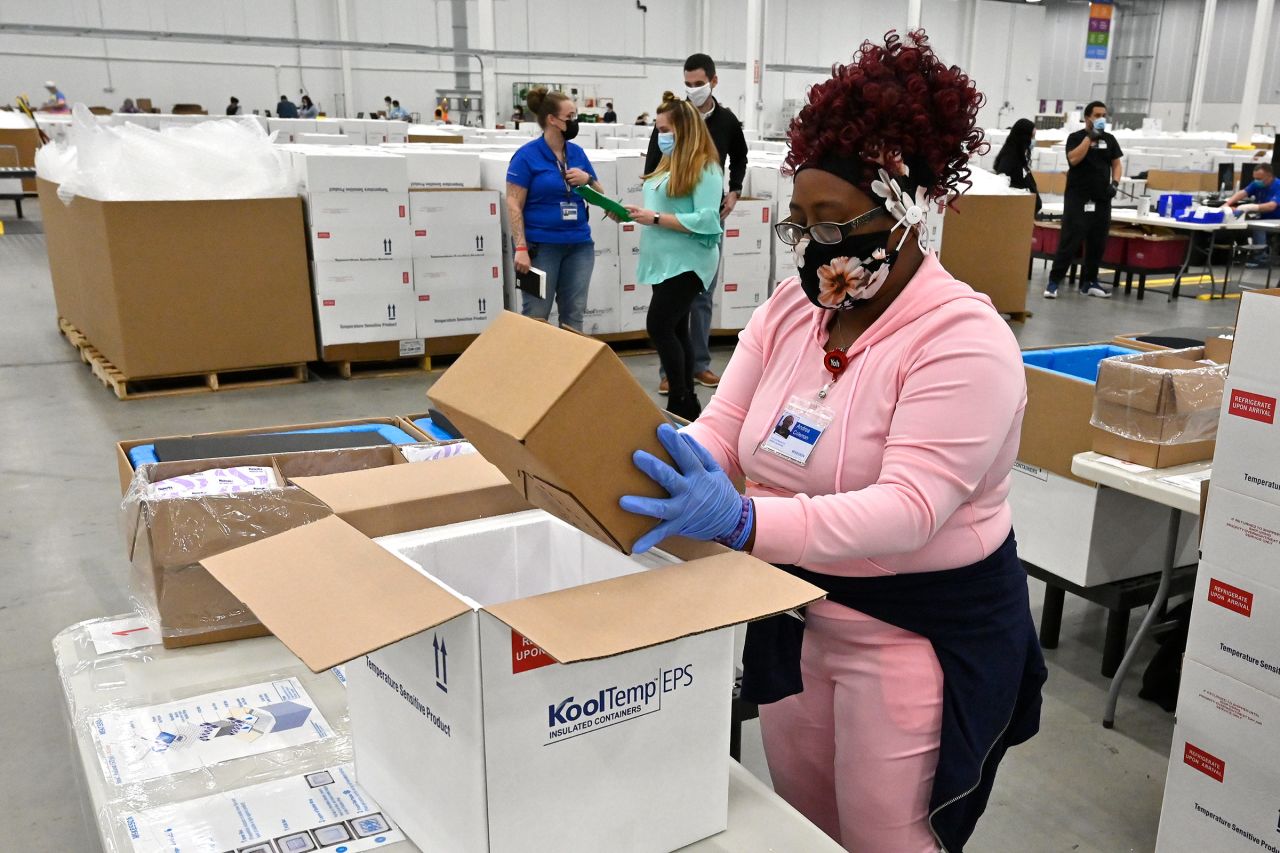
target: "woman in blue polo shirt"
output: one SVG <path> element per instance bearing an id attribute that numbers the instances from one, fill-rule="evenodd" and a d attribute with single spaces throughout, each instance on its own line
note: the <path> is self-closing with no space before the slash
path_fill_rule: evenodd
<path id="1" fill-rule="evenodd" d="M 526 272 L 532 266 L 546 272 L 546 299 L 522 291 L 522 312 L 526 317 L 548 320 L 553 299 L 558 308 L 561 327 L 581 333 L 594 261 L 594 248 L 586 205 L 572 188 L 587 185 L 603 192 L 584 150 L 570 141 L 578 134 L 577 108 L 567 95 L 537 87 L 529 92 L 525 101 L 543 130 L 542 136 L 522 146 L 512 158 L 507 175 L 507 204 L 515 250 L 514 264 L 518 273 Z"/>

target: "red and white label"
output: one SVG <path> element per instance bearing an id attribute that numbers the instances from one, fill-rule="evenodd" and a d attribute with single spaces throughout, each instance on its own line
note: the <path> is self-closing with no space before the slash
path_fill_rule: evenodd
<path id="1" fill-rule="evenodd" d="M 737 229 L 728 229 L 725 233 L 725 238 L 735 238 L 740 236 L 740 231 Z"/>
<path id="2" fill-rule="evenodd" d="M 512 638 L 512 673 L 516 674 L 554 664 L 555 660 L 550 655 L 514 630 L 511 632 Z"/>
<path id="3" fill-rule="evenodd" d="M 430 294 L 418 294 L 418 302 L 426 302 L 430 301 Z"/>
<path id="4" fill-rule="evenodd" d="M 635 231 L 636 227 L 635 224 L 625 224 L 622 226 L 622 230 L 629 233 Z"/>
<path id="5" fill-rule="evenodd" d="M 336 300 L 332 299 L 326 299 L 322 300 L 322 307 L 336 307 Z"/>
<path id="6" fill-rule="evenodd" d="M 499 267 L 497 266 L 493 266 L 491 272 L 491 277 L 495 279 L 499 278 L 500 274 Z"/>
<path id="7" fill-rule="evenodd" d="M 405 285 L 410 283 L 410 273 L 406 271 L 402 275 L 402 281 Z"/>
<path id="8" fill-rule="evenodd" d="M 1233 389 L 1230 400 L 1228 410 L 1230 414 L 1268 424 L 1274 424 L 1277 399 L 1275 398 Z"/>
<path id="9" fill-rule="evenodd" d="M 770 210 L 767 206 L 762 209 L 762 222 L 767 224 L 770 220 Z"/>
<path id="10" fill-rule="evenodd" d="M 490 203 L 490 216 L 497 216 L 497 207 L 496 203 Z"/>
<path id="11" fill-rule="evenodd" d="M 331 236 L 330 232 L 317 232 L 317 239 L 329 239 Z"/>
<path id="12" fill-rule="evenodd" d="M 726 283 L 724 286 L 724 292 L 737 292 L 739 285 L 735 283 Z"/>
<path id="13" fill-rule="evenodd" d="M 1219 782 L 1224 782 L 1225 772 L 1225 761 L 1195 746 L 1187 741 L 1184 746 L 1184 763 Z"/>
<path id="14" fill-rule="evenodd" d="M 415 236 L 419 237 L 423 237 L 427 236 L 427 231 L 424 229 L 419 229 L 414 232 Z"/>
<path id="15" fill-rule="evenodd" d="M 406 205 L 398 205 L 399 214 L 399 218 L 406 218 Z"/>
<path id="16" fill-rule="evenodd" d="M 627 284 L 623 285 L 623 292 L 631 292 L 636 290 L 637 285 L 633 283 L 634 284 Z"/>
<path id="17" fill-rule="evenodd" d="M 1251 612 L 1254 594 L 1211 577 L 1208 594 L 1208 601 L 1251 618 Z"/>

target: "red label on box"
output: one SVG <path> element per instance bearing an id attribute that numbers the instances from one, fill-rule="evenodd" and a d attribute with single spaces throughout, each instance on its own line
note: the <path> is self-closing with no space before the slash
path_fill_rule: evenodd
<path id="1" fill-rule="evenodd" d="M 402 283 L 406 284 L 410 283 L 410 275 L 407 271 L 402 274 Z"/>
<path id="2" fill-rule="evenodd" d="M 1250 618 L 1254 594 L 1211 577 L 1208 595 L 1208 600 L 1213 603 L 1246 616 Z"/>
<path id="3" fill-rule="evenodd" d="M 631 292 L 636 290 L 637 284 L 627 284 L 623 286 L 623 292 Z"/>
<path id="4" fill-rule="evenodd" d="M 330 232 L 317 232 L 317 239 L 326 239 L 330 238 Z"/>
<path id="5" fill-rule="evenodd" d="M 521 635 L 513 630 L 512 635 L 512 673 L 516 674 L 556 663 L 554 659 L 543 650 Z"/>
<path id="6" fill-rule="evenodd" d="M 336 300 L 330 299 L 326 299 L 322 301 L 322 307 L 332 307 L 336 306 Z"/>
<path id="7" fill-rule="evenodd" d="M 399 218 L 406 218 L 406 206 L 401 205 L 398 207 L 399 213 Z"/>
<path id="8" fill-rule="evenodd" d="M 427 233 L 425 229 L 420 230 L 415 230 L 415 236 L 422 237 L 426 237 Z"/>
<path id="9" fill-rule="evenodd" d="M 762 222 L 767 224 L 770 220 L 770 211 L 767 206 L 762 209 Z"/>
<path id="10" fill-rule="evenodd" d="M 1194 746 L 1189 741 L 1184 744 L 1184 763 L 1219 782 L 1224 782 L 1225 770 L 1225 762 L 1221 759 Z"/>
<path id="11" fill-rule="evenodd" d="M 622 230 L 629 233 L 635 230 L 636 226 L 633 224 L 625 224 L 622 226 Z"/>
<path id="12" fill-rule="evenodd" d="M 730 229 L 725 231 L 725 238 L 732 238 L 740 236 L 740 231 L 737 229 Z"/>
<path id="13" fill-rule="evenodd" d="M 738 289 L 738 284 L 734 283 L 726 283 L 724 286 L 724 292 L 736 292 Z"/>
<path id="14" fill-rule="evenodd" d="M 495 203 L 490 203 L 490 216 L 497 215 L 497 207 Z"/>
<path id="15" fill-rule="evenodd" d="M 498 265 L 492 267 L 491 277 L 495 279 L 499 278 L 500 274 Z"/>
<path id="16" fill-rule="evenodd" d="M 418 302 L 425 302 L 430 300 L 429 294 L 418 294 Z"/>
<path id="17" fill-rule="evenodd" d="M 1236 389 L 1232 391 L 1228 412 L 1234 415 L 1273 425 L 1277 399 L 1268 396 L 1250 393 Z"/>

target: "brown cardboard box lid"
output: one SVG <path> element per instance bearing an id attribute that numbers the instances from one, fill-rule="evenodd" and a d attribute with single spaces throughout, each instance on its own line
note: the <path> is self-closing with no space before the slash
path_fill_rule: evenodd
<path id="1" fill-rule="evenodd" d="M 384 467 L 323 476 L 294 478 L 293 482 L 331 508 L 335 514 L 367 536 L 375 537 L 525 510 L 531 508 L 500 471 L 476 453 L 427 462 L 390 465 Z"/>
<path id="2" fill-rule="evenodd" d="M 1203 347 L 1181 350 L 1157 351 L 1102 360 L 1095 391 L 1098 399 L 1127 406 L 1142 411 L 1160 413 L 1183 412 L 1219 406 L 1225 377 L 1220 367 L 1199 363 L 1204 356 Z"/>
<path id="3" fill-rule="evenodd" d="M 318 672 L 413 635 L 470 611 L 469 606 L 342 520 L 333 516 L 307 526 L 283 533 L 204 560 L 201 565 L 241 601 L 312 670 Z"/>
<path id="4" fill-rule="evenodd" d="M 485 458 L 501 470 L 528 501 L 625 553 L 656 522 L 620 509 L 618 499 L 625 494 L 666 497 L 660 487 L 633 466 L 632 453 L 642 448 L 665 460 L 670 459 L 657 440 L 656 429 L 666 419 L 607 344 L 504 311 L 429 390 L 429 397 Z"/>

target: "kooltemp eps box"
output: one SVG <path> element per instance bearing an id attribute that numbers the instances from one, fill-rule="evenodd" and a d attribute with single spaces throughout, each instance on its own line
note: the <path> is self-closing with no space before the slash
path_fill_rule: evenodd
<path id="1" fill-rule="evenodd" d="M 470 257 L 501 252 L 502 243 L 500 198 L 497 192 L 484 190 L 419 192 L 410 194 L 410 210 L 412 229 L 412 255 L 416 258 Z"/>
<path id="2" fill-rule="evenodd" d="M 638 255 L 624 255 L 619 258 L 620 283 L 619 332 L 647 331 L 647 314 L 652 295 L 652 286 L 637 283 Z"/>
<path id="3" fill-rule="evenodd" d="M 1257 689 L 1193 659 L 1185 658 L 1182 667 L 1177 709 L 1177 721 L 1188 731 L 1213 733 L 1221 740 L 1247 747 L 1251 759 L 1264 767 L 1273 768 L 1280 793 L 1280 697 Z"/>
<path id="4" fill-rule="evenodd" d="M 481 257 L 477 258 L 415 259 L 415 294 L 417 318 L 417 333 L 419 337 L 430 338 L 477 334 L 483 331 L 503 310 L 503 283 L 500 272 L 500 259 Z"/>
<path id="5" fill-rule="evenodd" d="M 1275 696 L 1280 696 L 1280 589 L 1248 578 L 1211 560 L 1207 554 L 1199 565 L 1185 656 L 1207 665 L 1244 683 Z"/>
<path id="6" fill-rule="evenodd" d="M 713 309 L 712 328 L 723 330 L 738 330 L 745 327 L 752 313 L 768 299 L 771 270 L 770 258 L 768 254 L 750 255 L 725 255 L 720 270 L 720 284 L 712 292 Z"/>
<path id="7" fill-rule="evenodd" d="M 383 261 L 318 261 L 311 263 L 314 293 L 322 296 L 351 293 L 387 292 L 402 288 L 408 291 L 414 288 L 413 265 L 411 259 L 396 259 L 390 263 Z"/>
<path id="8" fill-rule="evenodd" d="M 1174 732 L 1156 847 L 1157 853 L 1255 853 L 1260 850 L 1277 849 L 1277 814 L 1280 810 L 1280 779 L 1273 765 L 1257 763 L 1248 747 L 1216 730 L 1197 730 L 1182 724 L 1180 718 Z"/>
<path id="9" fill-rule="evenodd" d="M 365 292 L 316 294 L 316 313 L 319 329 L 321 346 L 344 344 L 404 340 L 418 337 L 416 330 L 416 299 L 412 290 L 404 288 L 383 292 Z"/>
<path id="10" fill-rule="evenodd" d="M 620 305 L 621 301 L 620 268 L 618 258 L 610 255 L 602 256 L 598 255 L 595 260 L 588 291 L 587 303 L 583 320 L 583 333 L 590 335 L 612 334 L 620 331 Z"/>
<path id="11" fill-rule="evenodd" d="M 727 256 L 734 255 L 762 254 L 769 255 L 771 251 L 772 239 L 772 220 L 771 209 L 773 201 L 741 199 L 724 222 L 723 254 Z"/>
<path id="12" fill-rule="evenodd" d="M 389 149 L 407 158 L 408 184 L 410 190 L 451 190 L 480 188 L 480 153 L 473 151 L 442 150 L 419 145 L 407 145 L 400 148 Z"/>
<path id="13" fill-rule="evenodd" d="M 305 196 L 308 224 L 313 229 L 386 228 L 391 229 L 409 224 L 409 193 L 314 193 Z"/>
<path id="14" fill-rule="evenodd" d="M 1202 523 L 1201 551 L 1206 559 L 1218 565 L 1230 566 L 1244 578 L 1280 588 L 1280 505 L 1246 496 L 1217 485 L 1216 480 L 1211 483 L 1205 516 Z"/>
<path id="15" fill-rule="evenodd" d="M 348 146 L 339 148 L 327 148 L 320 146 L 309 146 L 291 151 L 294 170 L 300 184 L 307 194 L 320 193 L 405 193 L 408 189 L 407 163 L 404 157 L 374 149 L 359 149 Z"/>
<path id="16" fill-rule="evenodd" d="M 319 228 L 313 226 L 310 230 L 310 248 L 313 261 L 407 262 L 412 256 L 411 232 L 407 224 L 398 223 L 388 225 L 354 226 L 344 226 L 333 228 Z"/>

